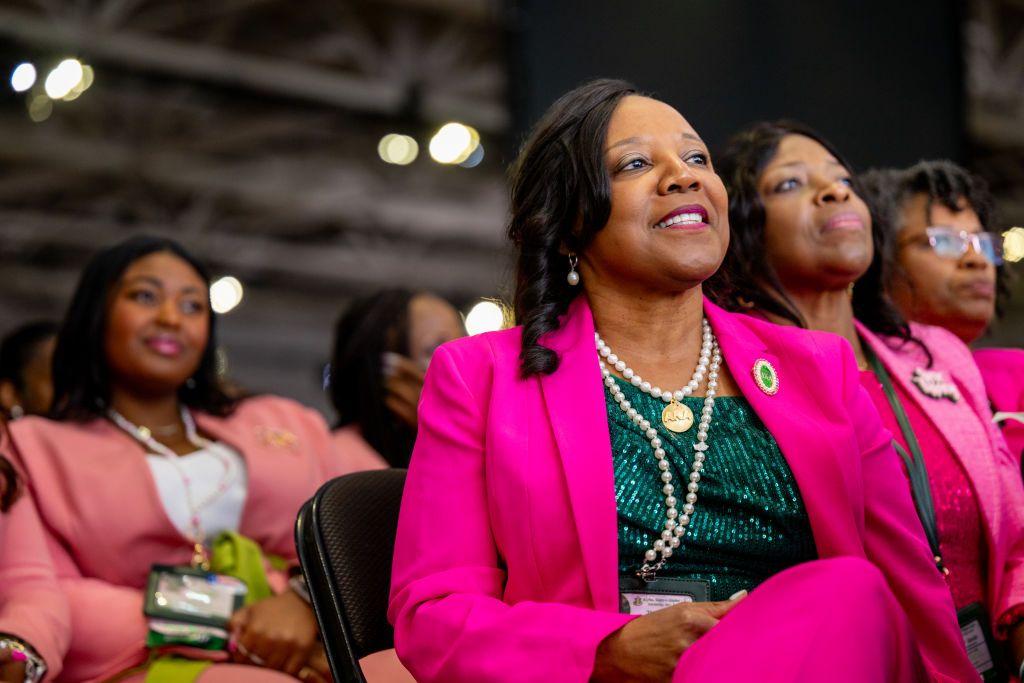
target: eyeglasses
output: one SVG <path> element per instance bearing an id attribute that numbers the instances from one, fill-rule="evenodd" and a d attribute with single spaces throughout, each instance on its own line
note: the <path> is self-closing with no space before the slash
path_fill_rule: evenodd
<path id="1" fill-rule="evenodd" d="M 988 262 L 994 266 L 998 266 L 1003 263 L 1002 240 L 999 235 L 989 232 L 969 232 L 945 226 L 933 226 L 925 229 L 929 244 L 937 255 L 944 258 L 959 259 L 965 254 L 970 246 Z"/>

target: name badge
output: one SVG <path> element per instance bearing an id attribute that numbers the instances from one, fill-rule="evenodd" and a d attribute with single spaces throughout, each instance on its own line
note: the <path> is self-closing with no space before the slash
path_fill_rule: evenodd
<path id="1" fill-rule="evenodd" d="M 975 669 L 986 683 L 993 681 L 1006 681 L 1006 676 L 999 664 L 996 654 L 995 642 L 990 629 L 987 610 L 979 603 L 973 603 L 957 611 L 958 620 L 968 656 Z"/>
<path id="2" fill-rule="evenodd" d="M 247 590 L 245 582 L 233 577 L 182 566 L 154 565 L 148 577 L 144 614 L 150 618 L 225 628 L 236 610 L 242 607 Z"/>
<path id="3" fill-rule="evenodd" d="M 620 578 L 619 582 L 620 596 L 620 612 L 633 615 L 643 615 L 684 602 L 706 602 L 709 598 L 709 584 L 705 581 L 692 581 L 668 578 L 657 578 L 647 581 L 634 576 Z"/>

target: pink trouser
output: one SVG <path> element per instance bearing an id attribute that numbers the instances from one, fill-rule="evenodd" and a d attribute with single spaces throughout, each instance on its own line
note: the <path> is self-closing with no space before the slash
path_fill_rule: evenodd
<path id="1" fill-rule="evenodd" d="M 805 563 L 779 573 L 755 589 L 715 626 L 682 655 L 673 677 L 673 683 L 744 682 L 773 683 L 823 681 L 834 683 L 912 682 L 928 680 L 904 611 L 892 594 L 882 574 L 873 564 L 858 558 L 836 558 Z"/>

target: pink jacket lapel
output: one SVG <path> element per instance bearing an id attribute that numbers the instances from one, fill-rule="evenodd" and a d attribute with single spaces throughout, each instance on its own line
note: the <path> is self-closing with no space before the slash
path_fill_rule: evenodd
<path id="1" fill-rule="evenodd" d="M 912 381 L 915 369 L 927 367 L 927 359 L 915 344 L 892 347 L 858 322 L 858 332 L 879 358 L 889 372 L 893 382 L 902 387 L 942 435 L 963 466 L 976 491 L 987 493 L 976 496 L 986 519 L 992 527 L 992 537 L 999 537 L 999 488 L 990 459 L 992 448 L 986 430 L 965 397 L 970 393 L 961 389 L 961 398 L 957 403 L 945 398 L 933 398 L 924 394 Z M 946 368 L 936 367 L 932 370 L 942 370 L 949 381 L 956 381 Z"/>
<path id="2" fill-rule="evenodd" d="M 550 421 L 564 468 L 568 491 L 579 536 L 579 545 L 594 605 L 598 609 L 618 611 L 617 552 L 617 523 L 611 448 L 606 414 L 604 390 L 594 342 L 594 323 L 588 304 L 583 296 L 579 296 L 571 305 L 562 327 L 544 339 L 544 343 L 560 354 L 560 366 L 554 374 L 541 376 L 541 385 Z"/>

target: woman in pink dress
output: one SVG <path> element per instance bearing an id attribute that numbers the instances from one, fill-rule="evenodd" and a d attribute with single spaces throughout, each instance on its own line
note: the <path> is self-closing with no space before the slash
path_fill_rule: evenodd
<path id="1" fill-rule="evenodd" d="M 872 171 L 862 175 L 870 202 L 896 242 L 895 255 L 888 291 L 906 319 L 946 328 L 968 345 L 979 343 L 999 313 L 1008 293 L 1006 268 L 1002 258 L 1002 237 L 995 228 L 994 203 L 985 181 L 950 161 L 924 161 L 904 170 Z M 1024 350 L 1017 348 L 976 348 L 973 355 L 984 379 L 993 412 L 1013 455 L 1020 461 L 1024 448 Z"/>
<path id="2" fill-rule="evenodd" d="M 416 443 L 406 483 L 396 542 L 389 613 L 399 656 L 419 682 L 536 681 L 965 681 L 974 675 L 956 628 L 952 601 L 931 560 L 890 440 L 861 385 L 849 345 L 828 335 L 781 327 L 723 310 L 705 299 L 702 283 L 718 269 L 729 241 L 727 197 L 703 140 L 679 112 L 620 81 L 595 81 L 570 92 L 552 106 L 528 139 L 513 171 L 510 234 L 518 252 L 516 308 L 519 327 L 450 342 L 437 349 L 426 377 Z"/>
<path id="3" fill-rule="evenodd" d="M 1024 659 L 1024 492 L 1016 464 L 992 420 L 981 376 L 965 344 L 943 328 L 905 322 L 889 296 L 895 248 L 885 230 L 876 230 L 847 162 L 831 144 L 805 126 L 790 122 L 760 123 L 733 136 L 720 167 L 730 195 L 730 222 L 735 236 L 725 264 L 712 285 L 717 300 L 725 306 L 784 325 L 831 332 L 848 340 L 860 366 L 860 381 L 872 399 L 902 458 L 938 572 L 945 576 L 958 612 L 962 633 L 976 668 L 996 677 L 1008 665 L 1016 674 Z M 1003 663 L 999 641 L 1007 641 L 1010 661 Z"/>

